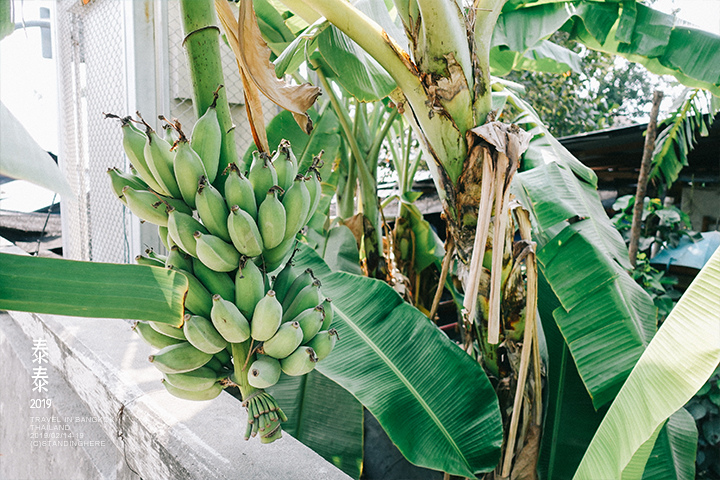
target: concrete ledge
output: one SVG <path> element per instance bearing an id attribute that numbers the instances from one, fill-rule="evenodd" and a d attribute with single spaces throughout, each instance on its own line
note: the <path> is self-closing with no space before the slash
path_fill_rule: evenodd
<path id="1" fill-rule="evenodd" d="M 152 349 L 130 330 L 130 323 L 123 320 L 77 318 L 11 312 L 0 316 L 0 379 L 3 386 L 0 395 L 0 415 L 3 419 L 0 431 L 0 479 L 44 478 L 63 479 L 94 478 L 197 479 L 225 478 L 280 479 L 286 478 L 316 480 L 349 478 L 344 473 L 286 433 L 283 438 L 269 445 L 261 445 L 258 439 L 242 440 L 247 416 L 239 401 L 225 392 L 210 402 L 193 402 L 175 398 L 168 394 L 160 382 L 161 374 L 146 360 Z M 30 435 L 37 424 L 63 428 L 86 441 L 99 442 L 82 448 L 70 446 L 32 446 Z M 49 356 L 48 391 L 40 395 L 33 391 L 33 343 L 41 338 L 47 342 Z M 29 401 L 34 398 L 52 399 L 52 408 L 30 409 Z M 56 421 L 41 419 L 54 416 Z"/>

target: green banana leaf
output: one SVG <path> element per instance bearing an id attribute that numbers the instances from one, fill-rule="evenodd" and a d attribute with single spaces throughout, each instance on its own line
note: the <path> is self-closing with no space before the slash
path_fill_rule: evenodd
<path id="1" fill-rule="evenodd" d="M 538 292 L 540 318 L 548 353 L 546 364 L 546 387 L 547 397 L 543 403 L 544 418 L 540 454 L 537 469 L 539 477 L 544 480 L 568 480 L 572 478 L 594 434 L 607 410 L 607 406 L 595 411 L 590 397 L 578 373 L 567 345 L 553 317 L 553 311 L 561 306 L 541 272 L 539 277 Z"/>
<path id="2" fill-rule="evenodd" d="M 420 272 L 429 266 L 434 263 L 441 263 L 445 253 L 443 243 L 435 232 L 431 227 L 428 221 L 424 219 L 422 214 L 417 206 L 403 198 L 401 201 L 401 211 L 400 216 L 407 219 L 414 234 L 415 242 L 415 263 L 414 267 L 416 272 Z"/>
<path id="3" fill-rule="evenodd" d="M 316 369 L 349 391 L 376 417 L 390 438 L 409 461 L 417 465 L 468 477 L 491 470 L 497 465 L 502 441 L 502 426 L 496 395 L 482 368 L 441 332 L 420 312 L 405 302 L 385 282 L 340 272 L 332 272 L 310 247 L 303 246 L 294 259 L 298 268 L 311 268 L 322 282 L 324 294 L 333 299 L 335 314 L 333 325 L 339 332 L 339 339 L 332 354 L 317 365 Z"/>
<path id="4" fill-rule="evenodd" d="M 541 3 L 511 1 L 506 4 L 493 33 L 492 46 L 523 54 L 556 31 L 561 29 L 570 33 L 570 39 L 577 40 L 592 49 L 618 55 L 644 66 L 650 71 L 659 75 L 671 75 L 688 87 L 705 89 L 720 96 L 720 36 L 690 27 L 681 22 L 676 22 L 673 16 L 665 14 L 634 1 L 559 1 L 545 0 Z"/>
<path id="5" fill-rule="evenodd" d="M 74 200 L 75 196 L 72 189 L 57 165 L 46 151 L 41 148 L 23 126 L 10 112 L 4 104 L 0 103 L 0 153 L 0 174 L 13 178 L 25 180 L 58 193 L 67 201 Z"/>
<path id="6" fill-rule="evenodd" d="M 505 76 L 513 70 L 525 70 L 560 74 L 570 71 L 581 73 L 582 69 L 580 57 L 577 53 L 546 40 L 541 40 L 538 44 L 530 48 L 524 53 L 517 52 L 501 47 L 493 47 L 490 52 L 490 62 L 492 75 Z"/>
<path id="7" fill-rule="evenodd" d="M 325 237 L 321 256 L 328 266 L 334 271 L 343 271 L 357 275 L 361 275 L 362 271 L 359 264 L 359 254 L 355 237 L 347 226 L 343 225 L 339 225 L 332 228 L 327 232 Z"/>
<path id="8" fill-rule="evenodd" d="M 324 150 L 323 157 L 326 168 L 320 172 L 322 176 L 327 176 L 335 158 L 341 141 L 339 123 L 333 111 L 327 108 L 320 116 L 314 108 L 307 111 L 313 123 L 313 129 L 309 136 L 301 130 L 293 118 L 292 113 L 284 110 L 273 118 L 267 126 L 267 135 L 269 144 L 273 149 L 284 139 L 288 140 L 297 159 L 300 173 L 304 173 L 311 164 L 314 156 Z M 253 144 L 245 153 L 243 160 L 249 168 L 252 160 L 252 152 L 258 149 Z"/>
<path id="9" fill-rule="evenodd" d="M 11 13 L 12 13 L 12 0 L 0 0 L 0 39 L 14 32 L 14 24 Z"/>
<path id="10" fill-rule="evenodd" d="M 530 106 L 506 88 L 504 98 L 525 113 L 516 122 L 537 135 L 531 142 L 526 156 L 531 157 L 527 170 L 515 176 L 513 191 L 534 218 L 534 234 L 539 247 L 538 265 L 561 304 L 552 314 L 566 340 L 579 373 L 597 409 L 612 400 L 654 334 L 657 312 L 652 300 L 625 271 L 630 267 L 625 243 L 604 212 L 596 190 L 596 176 L 576 159 L 550 135 Z"/>
<path id="11" fill-rule="evenodd" d="M 61 259 L 32 257 L 22 255 L 0 254 L 0 309 L 85 317 L 149 320 L 181 326 L 184 310 L 184 299 L 188 289 L 187 277 L 178 272 L 163 268 L 140 265 L 127 265 L 83 262 Z"/>
<path id="12" fill-rule="evenodd" d="M 663 422 L 686 403 L 705 383 L 720 362 L 720 268 L 720 251 L 716 251 L 692 283 L 663 324 L 639 360 L 611 406 L 588 449 L 575 476 L 576 479 L 594 479 L 619 478 L 634 454 L 655 432 Z"/>
<path id="13" fill-rule="evenodd" d="M 682 168 L 688 165 L 688 155 L 694 148 L 698 136 L 707 136 L 720 104 L 719 100 L 700 90 L 693 90 L 688 94 L 686 90 L 680 98 L 680 104 L 670 116 L 662 122 L 655 143 L 650 174 L 651 179 L 660 177 L 668 190 L 677 179 Z M 702 114 L 703 109 L 710 113 L 706 117 Z"/>
<path id="14" fill-rule="evenodd" d="M 684 407 L 672 414 L 659 433 L 642 475 L 643 480 L 665 479 L 670 480 L 695 480 L 695 464 L 698 442 L 698 433 L 694 418 Z"/>
<path id="15" fill-rule="evenodd" d="M 265 40 L 270 44 L 291 43 L 295 38 L 295 36 L 285 23 L 283 18 L 276 8 L 267 0 L 252 0 L 261 33 Z"/>
<path id="16" fill-rule="evenodd" d="M 290 420 L 283 424 L 283 429 L 352 477 L 356 479 L 360 478 L 363 456 L 363 409 L 361 404 L 347 391 L 317 371 L 313 371 L 306 375 L 296 377 L 282 376 L 280 382 L 268 389 Z"/>

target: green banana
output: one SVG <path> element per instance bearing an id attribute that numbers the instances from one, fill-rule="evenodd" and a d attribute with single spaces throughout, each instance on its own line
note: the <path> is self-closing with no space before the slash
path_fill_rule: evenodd
<path id="1" fill-rule="evenodd" d="M 159 333 L 169 337 L 185 341 L 187 340 L 183 332 L 182 328 L 175 327 L 166 323 L 154 322 L 150 321 L 148 323 L 152 329 Z"/>
<path id="2" fill-rule="evenodd" d="M 283 262 L 287 256 L 292 250 L 295 242 L 295 238 L 291 237 L 282 241 L 277 247 L 263 252 L 263 256 L 265 267 L 267 272 L 272 272 L 278 268 Z"/>
<path id="3" fill-rule="evenodd" d="M 309 373 L 315 366 L 318 360 L 314 351 L 311 347 L 305 346 L 300 346 L 291 354 L 280 361 L 282 371 L 289 376 L 300 376 Z"/>
<path id="4" fill-rule="evenodd" d="M 234 343 L 241 343 L 247 340 L 250 336 L 250 324 L 235 304 L 222 298 L 220 295 L 213 295 L 213 305 L 210 317 L 213 324 L 222 337 L 229 342 Z"/>
<path id="5" fill-rule="evenodd" d="M 251 334 L 252 338 L 258 341 L 265 341 L 270 339 L 277 331 L 281 323 L 282 315 L 282 307 L 275 297 L 275 292 L 270 290 L 262 299 L 257 302 L 251 322 Z"/>
<path id="6" fill-rule="evenodd" d="M 161 264 L 161 266 L 165 266 L 165 264 L 167 257 L 163 255 L 161 255 L 156 252 L 151 248 L 147 248 L 145 251 L 146 255 L 150 258 Z"/>
<path id="7" fill-rule="evenodd" d="M 170 373 L 163 375 L 166 381 L 177 388 L 188 391 L 201 391 L 206 390 L 214 385 L 218 381 L 218 376 L 216 372 L 207 366 L 204 366 L 190 372 L 174 374 Z"/>
<path id="8" fill-rule="evenodd" d="M 188 292 L 185 298 L 185 308 L 195 315 L 200 315 L 205 317 L 209 317 L 212 306 L 212 296 L 199 280 L 194 275 L 184 271 L 178 270 L 188 278 Z"/>
<path id="9" fill-rule="evenodd" d="M 292 283 L 296 277 L 292 267 L 292 261 L 288 261 L 282 269 L 273 280 L 272 289 L 276 292 L 276 296 L 280 302 L 283 302 L 286 295 Z"/>
<path id="10" fill-rule="evenodd" d="M 168 231 L 166 226 L 158 226 L 158 236 L 159 236 L 162 243 L 168 251 L 171 247 L 172 246 L 168 241 Z"/>
<path id="11" fill-rule="evenodd" d="M 211 321 L 204 317 L 197 315 L 190 315 L 188 314 L 184 316 L 183 331 L 188 341 L 198 349 L 206 353 L 215 354 L 225 349 L 228 343 L 217 331 Z"/>
<path id="12" fill-rule="evenodd" d="M 171 145 L 161 137 L 143 120 L 146 130 L 146 140 L 143 152 L 144 157 L 153 176 L 157 182 L 169 196 L 176 198 L 183 198 L 173 172 L 173 155 L 171 151 Z"/>
<path id="13" fill-rule="evenodd" d="M 314 350 L 319 361 L 320 361 L 327 357 L 333 349 L 338 337 L 337 331 L 334 328 L 329 330 L 324 330 L 317 333 L 307 344 L 310 347 Z"/>
<path id="14" fill-rule="evenodd" d="M 240 171 L 236 164 L 232 163 L 227 168 L 228 174 L 224 186 L 224 193 L 227 207 L 232 209 L 232 206 L 237 205 L 251 216 L 255 221 L 257 218 L 257 204 L 253 187 L 249 180 Z"/>
<path id="15" fill-rule="evenodd" d="M 309 179 L 306 184 L 311 202 L 307 217 L 303 223 L 303 225 L 307 224 L 310 220 L 315 212 L 322 196 L 322 187 L 319 172 L 315 168 L 311 167 L 308 173 Z"/>
<path id="16" fill-rule="evenodd" d="M 218 98 L 218 94 L 216 90 L 213 102 L 198 120 L 195 125 L 191 134 L 191 146 L 201 159 L 205 168 L 209 182 L 214 182 L 219 168 L 220 155 L 222 140 L 222 131 L 220 126 L 216 109 L 216 102 Z"/>
<path id="17" fill-rule="evenodd" d="M 328 330 L 332 322 L 334 314 L 334 311 L 331 303 L 331 299 L 325 298 L 321 305 L 322 305 L 325 315 L 321 330 Z"/>
<path id="18" fill-rule="evenodd" d="M 169 192 L 164 189 L 155 179 L 144 157 L 144 149 L 146 141 L 146 136 L 138 129 L 132 125 L 130 116 L 122 118 L 112 114 L 106 114 L 106 118 L 119 118 L 122 124 L 123 142 L 123 148 L 132 165 L 136 170 L 138 174 L 151 189 L 163 195 L 169 195 Z"/>
<path id="19" fill-rule="evenodd" d="M 212 355 L 199 350 L 188 342 L 185 342 L 168 346 L 160 350 L 155 354 L 149 356 L 149 361 L 153 363 L 157 369 L 164 373 L 183 373 L 191 371 L 203 366 L 211 360 Z"/>
<path id="20" fill-rule="evenodd" d="M 235 284 L 235 303 L 238 308 L 247 319 L 252 319 L 257 303 L 265 296 L 264 287 L 264 275 L 254 263 L 248 259 L 241 259 L 240 267 L 236 275 Z"/>
<path id="21" fill-rule="evenodd" d="M 248 367 L 248 383 L 255 388 L 267 388 L 276 384 L 280 377 L 281 373 L 280 363 L 274 358 L 266 356 L 260 356 Z"/>
<path id="22" fill-rule="evenodd" d="M 240 258 L 240 254 L 234 247 L 218 237 L 208 234 L 204 234 L 198 231 L 194 233 L 196 241 L 196 251 L 198 259 L 209 268 L 217 272 L 229 272 L 238 268 Z"/>
<path id="23" fill-rule="evenodd" d="M 253 159 L 249 173 L 248 178 L 253 188 L 256 204 L 260 205 L 264 199 L 269 189 L 278 183 L 277 174 L 273 165 L 270 161 L 267 154 L 253 151 Z"/>
<path id="24" fill-rule="evenodd" d="M 282 302 L 284 311 L 288 309 L 299 292 L 306 287 L 313 284 L 314 278 L 312 271 L 309 267 L 294 279 L 287 290 Z"/>
<path id="25" fill-rule="evenodd" d="M 132 213 L 144 221 L 160 226 L 167 226 L 168 222 L 168 215 L 165 205 L 160 201 L 156 195 L 148 191 L 140 190 L 135 190 L 128 186 L 123 188 L 122 194 L 125 200 L 126 204 Z"/>
<path id="26" fill-rule="evenodd" d="M 324 311 L 322 306 L 318 304 L 318 306 L 304 310 L 294 318 L 294 322 L 298 322 L 303 332 L 302 344 L 307 344 L 320 330 L 322 326 L 324 318 Z"/>
<path id="27" fill-rule="evenodd" d="M 303 331 L 298 322 L 294 321 L 281 325 L 273 337 L 263 343 L 259 352 L 277 359 L 281 359 L 286 357 L 292 353 L 297 347 L 301 345 L 303 338 Z"/>
<path id="28" fill-rule="evenodd" d="M 241 209 L 237 205 L 231 206 L 231 213 L 228 218 L 228 228 L 232 243 L 240 253 L 249 257 L 254 257 L 262 254 L 263 244 L 263 240 L 256 224 L 252 217 L 248 213 Z"/>
<path id="29" fill-rule="evenodd" d="M 169 251 L 165 264 L 166 267 L 169 268 L 175 267 L 177 269 L 185 271 L 191 274 L 193 273 L 193 268 L 192 257 L 184 252 L 176 245 L 172 245 Z"/>
<path id="30" fill-rule="evenodd" d="M 171 145 L 173 145 L 177 139 L 172 126 L 173 125 L 165 124 L 162 127 L 164 131 L 163 139 Z"/>
<path id="31" fill-rule="evenodd" d="M 132 329 L 147 343 L 154 348 L 161 349 L 167 346 L 179 343 L 183 341 L 178 339 L 167 336 L 155 331 L 147 322 L 134 322 Z"/>
<path id="32" fill-rule="evenodd" d="M 220 376 L 225 376 L 227 371 L 227 370 L 220 360 L 213 355 L 209 362 L 205 366 L 212 369 L 214 371 Z"/>
<path id="33" fill-rule="evenodd" d="M 139 177 L 132 174 L 125 173 L 115 167 L 111 168 L 108 168 L 107 173 L 110 178 L 111 186 L 113 191 L 123 204 L 127 205 L 126 200 L 123 194 L 123 188 L 127 186 L 136 190 L 147 190 L 148 188 L 147 184 Z"/>
<path id="34" fill-rule="evenodd" d="M 137 255 L 135 258 L 136 263 L 140 265 L 155 266 L 165 267 L 163 263 L 155 259 L 148 256 L 141 255 Z"/>
<path id="35" fill-rule="evenodd" d="M 258 208 L 258 226 L 263 242 L 264 249 L 268 250 L 276 247 L 285 239 L 286 217 L 285 208 L 276 196 L 280 187 L 274 186 L 267 191 L 265 198 Z"/>
<path id="36" fill-rule="evenodd" d="M 283 190 L 285 193 L 290 188 L 297 174 L 298 168 L 297 160 L 291 148 L 290 142 L 284 139 L 280 143 L 280 144 L 276 153 L 273 157 L 272 162 L 275 168 L 278 179 L 278 184 Z"/>
<path id="37" fill-rule="evenodd" d="M 193 218 L 192 216 L 174 209 L 169 209 L 168 214 L 168 220 L 167 225 L 170 237 L 180 248 L 192 256 L 197 258 L 196 247 L 196 241 L 193 234 L 197 231 L 204 233 L 209 233 L 202 224 Z"/>
<path id="38" fill-rule="evenodd" d="M 303 288 L 297 295 L 286 309 L 283 309 L 283 322 L 291 321 L 296 316 L 306 309 L 314 307 L 321 303 L 320 284 L 319 280 L 315 280 L 312 285 Z"/>
<path id="39" fill-rule="evenodd" d="M 231 365 L 231 355 L 230 351 L 231 349 L 231 345 L 227 344 L 226 348 L 215 354 L 213 355 L 224 365 Z"/>
<path id="40" fill-rule="evenodd" d="M 162 382 L 169 394 L 182 399 L 196 401 L 205 401 L 214 399 L 222 392 L 223 388 L 219 383 L 215 383 L 208 389 L 200 391 L 191 391 L 178 388 L 174 386 L 168 381 L 162 378 Z"/>
<path id="41" fill-rule="evenodd" d="M 218 190 L 208 182 L 207 178 L 202 177 L 199 182 L 195 199 L 195 203 L 198 214 L 203 224 L 210 233 L 222 239 L 227 242 L 231 242 L 231 238 L 228 230 L 228 223 L 229 209 L 226 205 L 225 200 Z"/>
<path id="42" fill-rule="evenodd" d="M 212 295 L 218 294 L 223 298 L 229 301 L 235 300 L 235 284 L 232 277 L 225 273 L 214 271 L 203 264 L 199 259 L 192 258 L 194 274 Z"/>
<path id="43" fill-rule="evenodd" d="M 206 177 L 207 173 L 202 161 L 198 155 L 191 147 L 181 130 L 180 132 L 180 138 L 175 146 L 175 154 L 173 158 L 173 167 L 175 178 L 183 199 L 190 207 L 195 208 L 196 204 L 195 200 L 199 179 Z"/>
<path id="44" fill-rule="evenodd" d="M 294 238 L 300 230 L 304 227 L 311 205 L 311 200 L 304 177 L 298 176 L 285 193 L 282 203 L 286 212 L 286 221 L 285 238 Z"/>

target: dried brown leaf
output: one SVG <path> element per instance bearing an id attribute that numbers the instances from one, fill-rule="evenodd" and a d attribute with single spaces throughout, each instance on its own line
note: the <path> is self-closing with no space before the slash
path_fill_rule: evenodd
<path id="1" fill-rule="evenodd" d="M 306 112 L 314 103 L 320 92 L 319 88 L 306 83 L 301 85 L 291 85 L 276 77 L 274 66 L 269 60 L 271 52 L 261 35 L 251 0 L 241 0 L 239 7 L 239 16 L 237 22 L 227 1 L 216 0 L 216 6 L 230 43 L 241 67 L 245 71 L 247 76 L 267 98 L 286 110 L 292 112 L 300 127 L 308 134 L 312 129 L 312 123 Z M 232 39 L 229 33 L 233 31 Z"/>

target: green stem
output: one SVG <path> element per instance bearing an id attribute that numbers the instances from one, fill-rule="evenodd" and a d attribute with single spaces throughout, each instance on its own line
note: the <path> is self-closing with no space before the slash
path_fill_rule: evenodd
<path id="1" fill-rule="evenodd" d="M 243 400 L 257 390 L 257 389 L 248 383 L 247 370 L 253 359 L 251 358 L 246 362 L 250 348 L 251 339 L 241 343 L 232 343 L 231 346 L 233 359 L 234 371 L 231 379 L 239 386 Z"/>
<path id="2" fill-rule="evenodd" d="M 377 185 L 365 162 L 365 157 L 362 153 L 352 130 L 351 123 L 347 110 L 341 107 L 339 100 L 332 89 L 327 79 L 317 65 L 314 65 L 324 90 L 327 94 L 336 113 L 345 137 L 356 160 L 358 174 L 360 184 L 363 214 L 369 220 L 374 231 L 372 239 L 365 237 L 365 252 L 371 251 L 382 257 L 381 231 L 379 227 L 379 214 L 376 189 Z M 369 268 L 370 277 L 374 275 L 373 269 Z M 372 241 L 371 245 L 366 242 Z"/>
<path id="3" fill-rule="evenodd" d="M 186 50 L 193 88 L 193 104 L 197 119 L 201 117 L 214 100 L 214 92 L 219 85 L 224 85 L 224 79 L 220 54 L 219 31 L 216 18 L 213 0 L 181 0 L 180 5 L 183 24 L 183 32 L 185 36 L 184 45 Z M 218 174 L 223 172 L 228 163 L 237 161 L 237 157 L 234 130 L 228 102 L 226 88 L 221 88 L 219 94 L 216 109 L 223 134 L 219 170 Z M 220 184 L 225 182 L 215 182 Z"/>
<path id="4" fill-rule="evenodd" d="M 492 33 L 503 6 L 507 0 L 476 0 L 476 10 L 474 35 L 475 39 L 475 52 L 478 63 L 479 75 L 476 75 L 475 81 L 477 84 L 476 95 L 473 101 L 474 116 L 477 124 L 483 124 L 492 107 L 491 99 L 489 55 L 491 45 Z"/>

